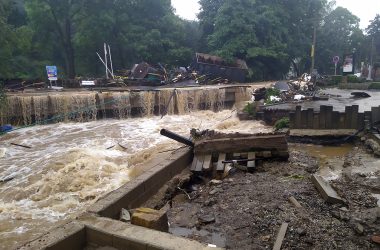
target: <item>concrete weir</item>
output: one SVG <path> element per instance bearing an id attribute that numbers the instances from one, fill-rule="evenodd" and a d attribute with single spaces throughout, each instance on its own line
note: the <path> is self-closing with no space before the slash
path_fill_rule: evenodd
<path id="1" fill-rule="evenodd" d="M 113 91 L 109 90 L 97 91 L 73 91 L 73 90 L 61 92 L 39 92 L 8 94 L 7 99 L 7 108 L 0 113 L 0 124 L 11 124 L 17 126 L 26 126 L 34 124 L 42 124 L 66 121 L 80 122 L 93 121 L 99 119 L 112 118 L 123 119 L 127 118 L 160 115 L 185 114 L 193 111 L 202 110 L 209 110 L 218 111 L 231 107 L 237 102 L 250 100 L 251 96 L 251 86 L 215 86 L 184 88 L 179 89 L 167 88 L 161 88 L 145 90 L 121 89 Z"/>
<path id="2" fill-rule="evenodd" d="M 193 156 L 192 150 L 188 149 L 182 149 L 171 154 L 159 161 L 152 164 L 151 169 L 130 182 L 100 199 L 82 215 L 75 220 L 57 228 L 35 240 L 21 247 L 20 249 L 70 249 L 74 250 L 78 249 L 96 249 L 96 247 L 112 247 L 116 249 L 142 249 L 146 250 L 161 249 L 214 249 L 196 241 L 174 236 L 170 234 L 156 231 L 122 222 L 117 220 L 120 214 L 122 208 L 129 209 L 136 208 L 141 205 L 151 197 L 168 181 L 187 167 L 191 163 Z"/>

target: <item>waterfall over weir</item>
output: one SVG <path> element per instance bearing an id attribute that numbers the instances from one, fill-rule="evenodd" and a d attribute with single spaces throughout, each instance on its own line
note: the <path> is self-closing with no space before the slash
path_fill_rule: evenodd
<path id="1" fill-rule="evenodd" d="M 45 124 L 55 122 L 66 122 L 70 121 L 79 122 L 93 121 L 99 119 L 111 118 L 124 119 L 134 117 L 140 117 L 166 114 L 171 115 L 177 114 L 182 115 L 193 111 L 202 110 L 207 110 L 220 111 L 226 108 L 232 107 L 234 103 L 246 101 L 250 100 L 251 94 L 251 89 L 249 86 L 243 87 L 239 87 L 175 89 L 163 89 L 151 91 L 141 91 L 107 92 L 100 93 L 94 92 L 70 92 L 26 94 L 12 94 L 7 97 L 7 107 L 0 115 L 0 124 L 10 124 L 18 126 L 25 126 L 35 124 Z"/>

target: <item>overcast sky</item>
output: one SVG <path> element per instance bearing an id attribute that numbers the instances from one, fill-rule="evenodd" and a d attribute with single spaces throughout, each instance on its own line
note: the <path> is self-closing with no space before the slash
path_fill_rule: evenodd
<path id="1" fill-rule="evenodd" d="M 376 14 L 380 14 L 380 0 L 336 0 L 337 6 L 341 6 L 346 8 L 361 19 L 361 25 L 360 23 L 361 28 L 366 28 L 371 20 L 375 18 Z M 172 0 L 172 6 L 176 9 L 176 13 L 180 16 L 185 19 L 191 20 L 195 20 L 200 7 L 197 0 Z"/>

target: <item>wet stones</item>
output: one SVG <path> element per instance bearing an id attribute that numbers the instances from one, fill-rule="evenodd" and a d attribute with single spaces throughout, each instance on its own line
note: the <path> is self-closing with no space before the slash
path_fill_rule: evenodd
<path id="1" fill-rule="evenodd" d="M 376 141 L 372 139 L 368 139 L 367 141 L 366 139 L 365 146 L 368 147 L 372 152 L 373 150 L 373 152 L 376 157 L 380 157 L 380 146 Z"/>
<path id="2" fill-rule="evenodd" d="M 209 224 L 215 222 L 215 216 L 212 214 L 202 214 L 198 215 L 198 222 L 201 224 Z"/>

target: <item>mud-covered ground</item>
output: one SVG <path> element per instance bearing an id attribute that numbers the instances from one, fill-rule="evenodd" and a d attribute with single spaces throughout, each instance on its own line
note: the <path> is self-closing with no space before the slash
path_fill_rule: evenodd
<path id="1" fill-rule="evenodd" d="M 183 173 L 181 178 L 177 176 L 166 191 L 166 199 L 162 201 L 162 192 L 146 205 L 160 207 L 171 197 L 171 207 L 168 212 L 171 233 L 229 249 L 265 249 L 272 248 L 276 239 L 279 228 L 283 222 L 290 223 L 281 249 L 378 249 L 380 246 L 371 241 L 372 236 L 380 233 L 380 213 L 376 198 L 372 194 L 380 191 L 380 166 L 376 172 L 361 173 L 355 170 L 366 162 L 361 161 L 366 153 L 363 147 L 356 147 L 347 155 L 334 160 L 334 164 L 340 164 L 343 169 L 343 173 L 339 179 L 330 182 L 342 198 L 346 200 L 346 206 L 328 204 L 323 200 L 311 181 L 310 176 L 319 170 L 320 163 L 318 158 L 313 157 L 306 151 L 300 150 L 300 145 L 291 144 L 289 162 L 265 162 L 258 166 L 257 171 L 249 174 L 238 170 L 221 181 L 210 182 L 205 178 L 200 183 L 187 186 L 187 194 L 177 189 L 175 197 L 171 195 L 181 180 L 188 181 L 187 173 Z M 292 196 L 301 204 L 302 208 L 296 208 L 288 199 Z"/>

